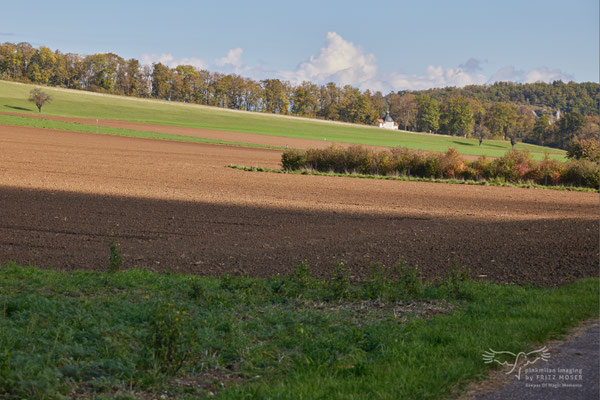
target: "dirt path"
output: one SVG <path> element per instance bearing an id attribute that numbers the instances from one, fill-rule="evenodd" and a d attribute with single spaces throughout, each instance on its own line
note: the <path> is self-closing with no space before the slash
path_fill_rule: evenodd
<path id="1" fill-rule="evenodd" d="M 511 374 L 506 374 L 506 368 L 492 371 L 489 379 L 483 382 L 472 384 L 459 400 L 535 400 L 539 399 L 550 400 L 568 400 L 572 399 L 591 400 L 597 400 L 600 395 L 599 379 L 600 363 L 599 353 L 600 321 L 595 319 L 586 322 L 574 330 L 564 340 L 554 340 L 545 344 L 548 350 L 549 357 L 547 362 L 540 361 L 527 367 L 519 378 Z"/>
<path id="2" fill-rule="evenodd" d="M 532 282 L 551 285 L 573 278 L 597 275 L 598 245 L 598 194 L 556 191 L 407 182 L 245 172 L 224 167 L 228 164 L 258 165 L 275 168 L 279 163 L 281 151 L 140 139 L 29 128 L 0 126 L 0 249 L 0 260 L 64 268 L 104 268 L 108 258 L 108 233 L 113 232 L 120 240 L 127 265 L 164 270 L 191 271 L 204 274 L 231 272 L 268 275 L 287 272 L 306 257 L 323 275 L 339 260 L 345 260 L 360 277 L 371 262 L 393 263 L 399 256 L 419 265 L 428 277 L 436 276 L 449 265 L 449 257 L 469 266 L 474 276 L 509 282 Z"/>

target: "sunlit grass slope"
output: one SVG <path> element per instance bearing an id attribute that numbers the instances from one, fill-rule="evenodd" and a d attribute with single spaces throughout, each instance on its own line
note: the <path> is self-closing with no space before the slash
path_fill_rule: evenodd
<path id="1" fill-rule="evenodd" d="M 298 138 L 394 147 L 399 146 L 414 149 L 438 151 L 444 151 L 453 146 L 463 155 L 487 155 L 493 157 L 501 156 L 511 147 L 509 142 L 498 140 L 485 141 L 483 146 L 479 148 L 477 140 L 437 135 L 431 135 L 397 131 L 393 132 L 365 126 L 335 123 L 310 119 L 227 110 L 219 108 L 163 101 L 130 98 L 122 96 L 105 95 L 81 91 L 52 88 L 45 88 L 54 98 L 53 102 L 43 107 L 43 114 L 70 117 L 112 119 L 170 125 Z M 35 85 L 30 85 L 0 81 L 0 111 L 31 113 L 37 113 L 36 107 L 27 100 L 29 92 Z M 531 150 L 533 158 L 540 159 L 544 157 L 544 152 L 548 152 L 553 158 L 564 159 L 564 151 L 533 145 L 519 143 L 516 148 Z"/>

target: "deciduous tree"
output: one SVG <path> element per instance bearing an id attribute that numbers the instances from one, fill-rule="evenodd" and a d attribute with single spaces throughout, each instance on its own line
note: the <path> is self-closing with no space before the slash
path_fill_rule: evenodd
<path id="1" fill-rule="evenodd" d="M 422 132 L 435 132 L 439 129 L 440 109 L 439 103 L 435 100 L 426 95 L 417 96 L 418 111 L 417 116 L 417 129 Z"/>
<path id="2" fill-rule="evenodd" d="M 390 103 L 390 109 L 389 111 L 392 118 L 405 130 L 412 130 L 416 129 L 417 122 L 417 118 L 419 110 L 418 104 L 415 95 L 407 94 L 401 96 L 397 95 L 391 95 L 389 99 Z"/>
<path id="3" fill-rule="evenodd" d="M 36 105 L 40 113 L 43 106 L 44 105 L 52 101 L 52 96 L 44 92 L 40 89 L 38 88 L 34 88 L 36 89 L 31 90 L 29 99 L 28 100 Z"/>
<path id="4" fill-rule="evenodd" d="M 443 112 L 440 118 L 442 122 L 443 128 L 446 133 L 454 135 L 465 136 L 471 133 L 474 123 L 473 112 L 469 101 L 465 97 L 457 96 L 449 100 L 446 104 Z"/>
<path id="5" fill-rule="evenodd" d="M 489 130 L 485 125 L 481 124 L 476 124 L 474 127 L 474 137 L 478 139 L 479 143 L 479 146 L 481 146 L 484 139 L 488 139 L 492 136 Z"/>

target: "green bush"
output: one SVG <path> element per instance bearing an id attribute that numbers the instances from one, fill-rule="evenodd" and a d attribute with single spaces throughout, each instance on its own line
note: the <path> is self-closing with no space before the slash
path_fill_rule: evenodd
<path id="1" fill-rule="evenodd" d="M 346 171 L 350 172 L 367 174 L 371 173 L 371 165 L 374 155 L 373 151 L 360 145 L 352 145 L 345 150 L 345 167 Z"/>
<path id="2" fill-rule="evenodd" d="M 306 152 L 302 150 L 286 149 L 282 155 L 282 168 L 285 170 L 297 170 L 303 168 L 306 162 Z"/>
<path id="3" fill-rule="evenodd" d="M 583 159 L 570 162 L 561 177 L 562 183 L 567 185 L 599 188 L 600 183 L 599 181 L 600 169 L 598 163 Z"/>

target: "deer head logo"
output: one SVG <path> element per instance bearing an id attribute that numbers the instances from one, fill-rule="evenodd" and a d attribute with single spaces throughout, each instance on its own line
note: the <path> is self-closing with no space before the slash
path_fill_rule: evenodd
<path id="1" fill-rule="evenodd" d="M 547 362 L 550 356 L 549 350 L 545 346 L 541 348 L 527 353 L 521 351 L 517 354 L 507 351 L 496 351 L 491 348 L 483 353 L 483 359 L 486 364 L 492 363 L 494 362 L 507 367 L 510 369 L 505 374 L 510 374 L 516 371 L 515 376 L 520 380 L 522 369 L 539 361 Z"/>

